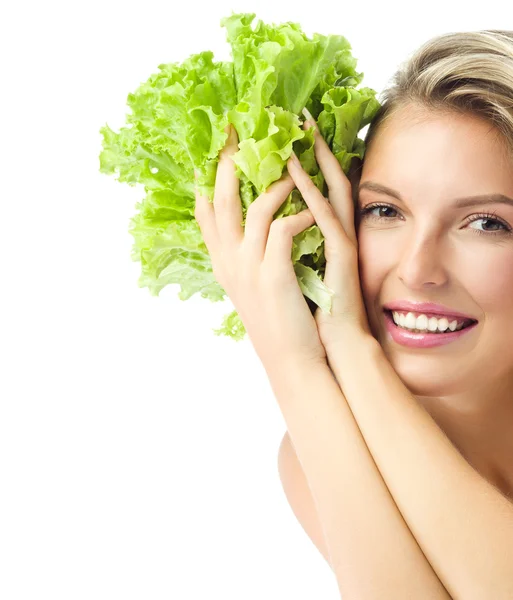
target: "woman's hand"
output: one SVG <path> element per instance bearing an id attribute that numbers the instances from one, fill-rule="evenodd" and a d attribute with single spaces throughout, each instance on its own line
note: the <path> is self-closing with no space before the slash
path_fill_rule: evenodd
<path id="1" fill-rule="evenodd" d="M 229 125 L 226 131 L 229 136 L 220 156 L 216 177 L 213 203 L 196 192 L 195 215 L 211 259 L 214 276 L 229 296 L 264 367 L 276 369 L 284 364 L 326 361 L 326 355 L 314 318 L 299 286 L 291 258 L 293 237 L 314 224 L 314 214 L 321 213 L 321 222 L 326 221 L 323 207 L 314 201 L 312 213 L 308 208 L 297 214 L 273 220 L 274 215 L 296 186 L 289 174 L 285 174 L 250 204 L 247 211 L 245 229 L 242 225 L 243 215 L 236 168 L 230 156 L 238 151 L 238 137 L 234 127 Z M 305 178 L 298 177 L 303 188 Z"/>
<path id="2" fill-rule="evenodd" d="M 317 162 L 326 181 L 329 192 L 329 199 L 325 198 L 301 166 L 289 160 L 288 170 L 307 205 L 315 217 L 315 221 L 324 237 L 326 266 L 323 283 L 334 292 L 331 314 L 326 313 L 317 307 L 314 316 L 321 340 L 329 357 L 329 350 L 344 340 L 344 336 L 349 328 L 372 335 L 361 291 L 358 264 L 358 245 L 354 222 L 354 212 L 351 183 L 320 133 L 316 123 L 308 112 L 303 111 L 307 119 L 303 124 L 304 130 L 314 126 L 314 149 Z"/>

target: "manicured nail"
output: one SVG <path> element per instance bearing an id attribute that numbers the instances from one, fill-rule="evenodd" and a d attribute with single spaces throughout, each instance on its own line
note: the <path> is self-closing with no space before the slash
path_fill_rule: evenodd
<path id="1" fill-rule="evenodd" d="M 307 120 L 312 121 L 310 122 L 315 123 L 315 121 L 313 118 L 313 117 L 306 107 L 302 110 L 303 115 L 305 116 Z"/>
<path id="2" fill-rule="evenodd" d="M 297 156 L 293 150 L 290 156 L 290 158 L 295 165 L 299 167 L 301 166 L 301 164 L 298 157 Z"/>
<path id="3" fill-rule="evenodd" d="M 230 129 L 229 130 L 229 138 L 228 138 L 231 143 L 236 143 L 237 135 L 236 129 L 235 128 L 233 124 L 229 124 Z"/>

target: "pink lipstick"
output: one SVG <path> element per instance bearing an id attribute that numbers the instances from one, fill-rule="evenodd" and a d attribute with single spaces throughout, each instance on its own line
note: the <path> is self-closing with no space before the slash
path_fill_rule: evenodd
<path id="1" fill-rule="evenodd" d="M 389 335 L 395 342 L 401 345 L 413 348 L 428 348 L 448 344 L 460 338 L 474 329 L 478 323 L 475 322 L 457 331 L 444 333 L 416 333 L 400 327 L 394 323 L 391 312 L 384 310 L 386 328 Z"/>

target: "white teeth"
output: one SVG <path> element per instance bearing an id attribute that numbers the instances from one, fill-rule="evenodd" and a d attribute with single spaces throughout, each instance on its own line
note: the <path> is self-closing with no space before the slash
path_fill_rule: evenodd
<path id="1" fill-rule="evenodd" d="M 447 330 L 453 331 L 460 330 L 463 326 L 463 322 L 459 325 L 456 319 L 450 322 L 445 317 L 440 319 L 433 317 L 429 318 L 425 315 L 420 315 L 417 317 L 409 311 L 406 316 L 395 311 L 393 311 L 393 321 L 400 327 L 414 331 L 425 332 L 443 332 Z"/>

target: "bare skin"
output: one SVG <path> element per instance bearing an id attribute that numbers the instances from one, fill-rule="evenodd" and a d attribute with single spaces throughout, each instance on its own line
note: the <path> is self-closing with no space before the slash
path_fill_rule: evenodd
<path id="1" fill-rule="evenodd" d="M 493 203 L 455 209 L 451 205 L 458 198 L 488 193 L 500 193 L 513 199 L 513 162 L 507 159 L 504 143 L 489 123 L 475 117 L 435 113 L 410 105 L 392 117 L 377 134 L 366 155 L 358 183 L 375 182 L 397 191 L 403 200 L 367 189 L 359 189 L 357 209 L 377 203 L 390 208 L 376 208 L 357 222 L 359 265 L 362 291 L 373 336 L 379 341 L 396 372 L 471 465 L 507 496 L 513 498 L 513 354 L 511 347 L 513 336 L 513 205 Z M 393 300 L 436 302 L 475 318 L 480 322 L 473 330 L 450 344 L 428 349 L 413 349 L 396 344 L 387 334 L 382 306 Z M 489 217 L 477 216 L 485 213 L 494 215 Z"/>

